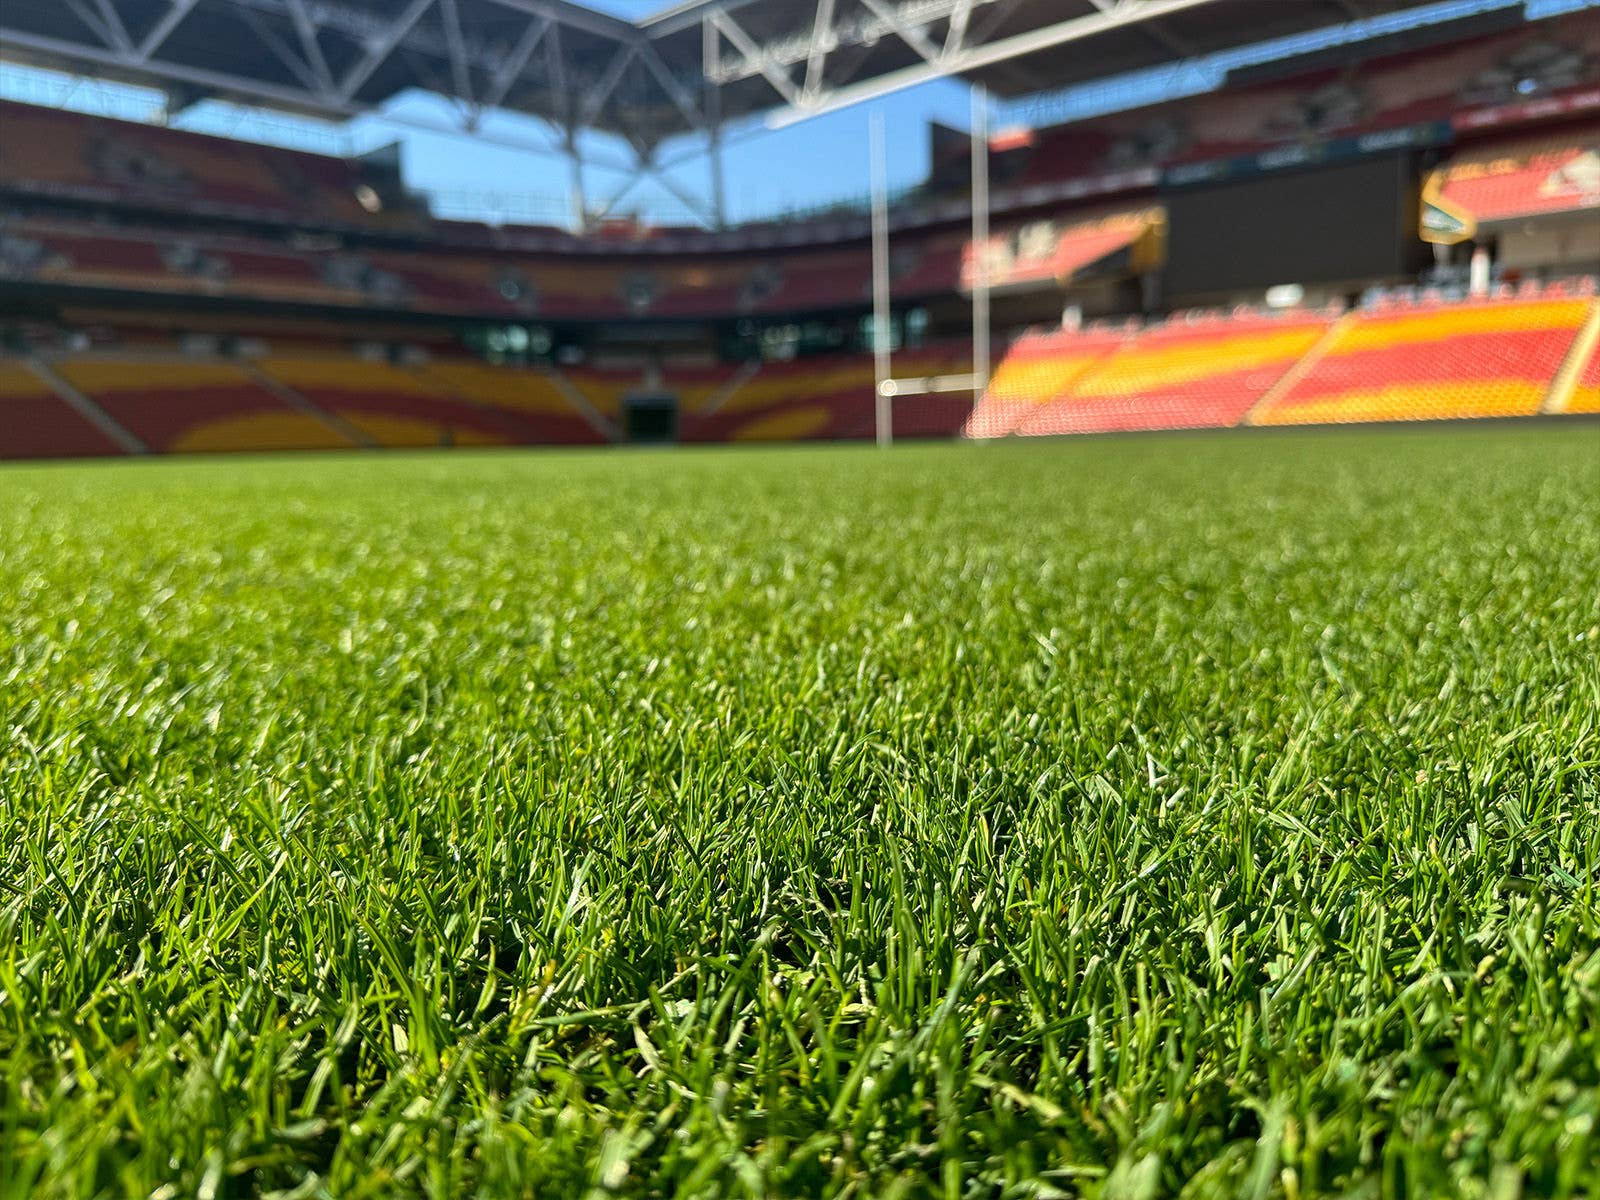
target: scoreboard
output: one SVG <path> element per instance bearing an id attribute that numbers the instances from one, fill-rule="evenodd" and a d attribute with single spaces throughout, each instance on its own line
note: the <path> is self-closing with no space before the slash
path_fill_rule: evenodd
<path id="1" fill-rule="evenodd" d="M 1165 294 L 1170 301 L 1227 291 L 1254 291 L 1285 283 L 1322 284 L 1413 275 L 1423 264 L 1427 250 L 1418 235 L 1417 216 L 1420 184 L 1413 151 L 1407 150 L 1297 171 L 1262 174 L 1245 180 L 1170 190 L 1166 197 L 1169 221 Z"/>

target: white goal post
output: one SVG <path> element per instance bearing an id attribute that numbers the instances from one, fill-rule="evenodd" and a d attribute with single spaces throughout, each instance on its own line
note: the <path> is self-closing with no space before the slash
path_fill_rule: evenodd
<path id="1" fill-rule="evenodd" d="M 976 392 L 980 376 L 974 373 L 963 374 L 885 379 L 878 386 L 878 394 L 883 397 L 909 396 L 953 392 Z"/>
<path id="2" fill-rule="evenodd" d="M 883 114 L 873 113 L 870 128 L 872 199 L 873 338 L 875 377 L 875 428 L 877 444 L 888 447 L 893 441 L 893 403 L 896 398 L 944 393 L 969 392 L 974 410 L 988 386 L 991 367 L 990 360 L 988 102 L 983 86 L 974 84 L 971 95 L 971 213 L 973 345 L 971 373 L 896 379 L 891 375 L 891 337 L 888 194 Z"/>

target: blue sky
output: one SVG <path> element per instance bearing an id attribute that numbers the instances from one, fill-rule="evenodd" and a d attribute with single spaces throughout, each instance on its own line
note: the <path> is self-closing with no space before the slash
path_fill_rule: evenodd
<path id="1" fill-rule="evenodd" d="M 560 220 L 567 209 L 568 169 L 564 159 L 531 150 L 552 144 L 549 132 L 537 122 L 505 114 L 492 114 L 478 139 L 426 131 L 447 121 L 446 109 L 429 97 L 404 98 L 386 117 L 363 118 L 339 129 L 207 103 L 182 115 L 181 126 L 340 153 L 357 152 L 398 139 L 404 143 L 407 180 L 438 195 L 446 213 L 518 220 Z M 931 119 L 965 128 L 970 111 L 966 87 L 945 79 L 772 133 L 754 125 L 737 134 L 725 150 L 728 205 L 733 219 L 751 218 L 857 196 L 866 189 L 868 124 L 874 111 L 885 115 L 892 184 L 915 183 L 926 170 L 927 125 Z M 1264 47 L 1130 77 L 1097 87 L 1073 89 L 996 108 L 995 125 L 1045 123 L 1207 90 L 1229 66 L 1401 27 L 1516 4 L 1520 0 L 1443 0 L 1411 15 L 1342 27 L 1292 46 Z M 135 117 L 154 112 L 160 100 L 154 93 L 98 83 L 64 83 L 57 77 L 7 66 L 2 93 L 13 97 Z M 637 207 L 661 221 L 687 220 L 683 204 L 653 183 L 632 192 L 622 211 Z M 589 0 L 591 6 L 631 19 L 665 7 L 662 0 Z M 587 174 L 590 201 L 607 196 L 625 177 L 614 170 L 594 166 Z M 1600 0 L 1527 0 L 1530 17 L 1600 6 Z M 706 188 L 704 157 L 672 172 L 685 188 L 700 195 Z M 625 156 L 617 143 L 595 137 L 587 148 L 598 158 L 619 161 Z"/>

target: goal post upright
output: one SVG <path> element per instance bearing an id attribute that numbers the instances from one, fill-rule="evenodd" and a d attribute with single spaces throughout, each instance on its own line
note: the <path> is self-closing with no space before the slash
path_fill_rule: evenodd
<path id="1" fill-rule="evenodd" d="M 972 313 L 972 357 L 970 374 L 895 379 L 891 373 L 891 293 L 888 196 L 884 123 L 882 113 L 874 113 L 870 122 L 872 272 L 874 377 L 874 427 L 879 447 L 893 444 L 893 406 L 896 398 L 967 391 L 975 410 L 987 388 L 991 372 L 990 280 L 987 247 L 989 235 L 989 142 L 988 95 L 982 85 L 974 85 L 972 93 L 970 205 L 971 209 Z"/>
<path id="2" fill-rule="evenodd" d="M 890 290 L 888 197 L 884 118 L 882 112 L 873 112 L 870 123 L 870 143 L 872 198 L 872 255 L 874 390 L 874 409 L 876 440 L 880 447 L 892 444 L 892 398 L 890 386 Z"/>
<path id="3" fill-rule="evenodd" d="M 974 271 L 972 290 L 973 350 L 972 366 L 974 410 L 980 404 L 989 381 L 991 352 L 990 337 L 989 252 L 989 170 L 988 97 L 983 84 L 974 84 L 971 93 L 971 236 Z"/>

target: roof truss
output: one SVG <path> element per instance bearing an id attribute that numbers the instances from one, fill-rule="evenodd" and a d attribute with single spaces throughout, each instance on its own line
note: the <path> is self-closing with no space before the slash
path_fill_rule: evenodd
<path id="1" fill-rule="evenodd" d="M 1201 29 L 1247 40 L 1263 35 L 1250 18 L 1265 0 L 691 0 L 643 22 L 624 22 L 568 0 L 0 0 L 0 57 L 162 88 L 185 103 L 208 96 L 339 120 L 378 109 L 406 88 L 423 87 L 454 102 L 462 129 L 476 130 L 485 112 L 502 108 L 539 117 L 552 126 L 574 167 L 575 193 L 583 189 L 576 133 L 594 127 L 622 136 L 632 149 L 632 170 L 676 191 L 682 184 L 666 177 L 661 144 L 674 138 L 714 153 L 724 140 L 723 123 L 765 114 L 775 128 L 948 75 L 966 75 L 992 86 L 997 67 L 1014 92 L 1045 85 L 1050 71 L 1031 74 L 1041 54 L 1068 73 L 1098 64 L 1092 47 L 1063 60 L 1061 48 L 1118 32 L 1168 62 L 1198 54 L 1183 18 L 1209 7 L 1218 11 Z M 1322 25 L 1420 4 L 1424 0 L 1273 0 L 1269 13 L 1298 12 L 1300 25 Z M 718 165 L 713 160 L 711 192 L 720 194 Z"/>
<path id="2" fill-rule="evenodd" d="M 711 110 L 730 120 L 777 111 L 782 124 L 942 76 L 1006 68 L 1016 91 L 1035 81 L 1016 60 L 1128 28 L 1146 41 L 1152 56 L 1175 62 L 1200 52 L 1169 20 L 1208 7 L 1219 9 L 1212 27 L 1247 41 L 1258 33 L 1262 0 L 691 0 L 655 17 L 630 23 L 567 0 L 5 0 L 0 5 L 0 56 L 339 118 L 374 109 L 408 86 L 443 90 L 474 122 L 487 108 L 508 107 L 561 124 L 578 118 L 654 146 L 675 136 L 706 133 Z M 1410 7 L 1424 0 L 1272 0 L 1270 14 L 1294 13 L 1308 27 Z M 559 83 L 548 59 L 557 46 L 566 65 Z"/>
<path id="3" fill-rule="evenodd" d="M 776 128 L 948 75 L 967 73 L 1128 26 L 1137 26 L 1171 53 L 1187 57 L 1192 51 L 1159 23 L 1162 17 L 1219 3 L 1227 0 L 1089 0 L 1081 13 L 1007 36 L 995 36 L 1022 6 L 1022 0 L 854 0 L 849 12 L 835 16 L 843 0 L 807 0 L 815 5 L 815 17 L 807 36 L 795 35 L 760 46 L 738 25 L 736 16 L 726 8 L 713 7 L 704 18 L 731 43 L 733 55 L 708 51 L 704 67 L 706 78 L 718 84 L 739 83 L 759 76 L 770 84 L 783 107 L 776 108 L 769 122 Z M 918 61 L 854 82 L 830 72 L 830 64 L 842 51 L 875 46 L 886 38 L 895 38 L 911 50 Z M 804 81 L 797 88 L 789 72 L 803 63 Z"/>
<path id="4" fill-rule="evenodd" d="M 565 73 L 585 98 L 583 109 L 594 120 L 620 87 L 632 95 L 634 111 L 654 104 L 671 117 L 668 122 L 645 122 L 640 134 L 653 143 L 676 133 L 703 131 L 704 113 L 696 97 L 699 61 L 690 63 L 696 78 L 686 78 L 684 63 L 674 70 L 642 28 L 561 0 L 469 0 L 440 0 L 404 0 L 393 5 L 354 0 L 24 0 L 21 5 L 0 4 L 0 56 L 165 87 L 171 86 L 338 119 L 371 110 L 406 83 L 402 62 L 428 63 L 417 84 L 440 80 L 447 95 L 474 113 L 512 103 L 519 91 L 532 87 L 544 102 L 568 94 L 565 85 L 558 92 L 547 57 L 536 53 L 557 28 L 586 40 L 586 62 L 568 62 Z M 205 60 L 183 36 L 191 21 L 211 32 L 217 19 L 229 19 L 233 70 Z M 58 3 L 70 17 L 22 19 L 24 6 L 37 12 Z"/>

